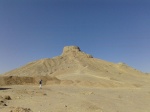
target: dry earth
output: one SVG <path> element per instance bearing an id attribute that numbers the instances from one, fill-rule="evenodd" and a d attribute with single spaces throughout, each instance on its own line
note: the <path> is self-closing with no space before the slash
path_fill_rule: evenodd
<path id="1" fill-rule="evenodd" d="M 150 112 L 150 76 L 135 69 L 123 63 L 113 63 L 109 62 L 99 59 L 93 58 L 92 56 L 81 51 L 79 47 L 75 46 L 65 46 L 62 55 L 52 58 L 48 58 L 35 61 L 21 67 L 0 75 L 0 112 Z M 41 79 L 43 80 L 43 89 L 39 89 L 38 81 Z"/>
<path id="2" fill-rule="evenodd" d="M 2 112 L 149 112 L 150 110 L 150 89 L 146 87 L 140 88 L 105 88 L 91 87 L 75 86 L 69 85 L 71 86 L 55 85 L 46 85 L 41 89 L 39 89 L 38 85 L 14 85 L 12 86 L 3 86 L 0 90 L 1 101 L 0 110 Z M 9 100 L 5 99 L 6 96 L 10 96 L 11 100 Z"/>

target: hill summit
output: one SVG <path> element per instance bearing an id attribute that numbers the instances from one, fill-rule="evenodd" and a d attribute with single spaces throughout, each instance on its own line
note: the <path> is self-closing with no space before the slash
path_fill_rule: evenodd
<path id="1" fill-rule="evenodd" d="M 87 54 L 81 51 L 79 47 L 77 46 L 68 46 L 64 47 L 63 51 L 62 56 L 74 57 L 83 58 L 83 57 L 88 58 L 93 58 L 92 55 Z"/>
<path id="2" fill-rule="evenodd" d="M 31 62 L 21 67 L 8 72 L 2 75 L 7 76 L 28 77 L 45 77 L 47 76 L 54 77 L 61 81 L 61 83 L 72 83 L 84 85 L 93 85 L 100 86 L 98 85 L 109 86 L 118 86 L 132 83 L 132 85 L 140 84 L 140 82 L 141 82 L 146 79 L 146 78 L 145 74 L 123 63 L 117 63 L 119 64 L 109 62 L 99 59 L 93 58 L 93 56 L 82 52 L 78 46 L 65 46 L 61 55 L 53 58 L 46 58 Z"/>
<path id="3" fill-rule="evenodd" d="M 65 46 L 61 55 L 52 58 L 48 58 L 42 59 L 35 61 L 31 62 L 26 65 L 16 69 L 8 72 L 3 75 L 12 76 L 45 76 L 49 75 L 52 76 L 52 75 L 57 73 L 58 72 L 66 71 L 67 72 L 71 70 L 71 69 L 75 69 L 72 71 L 75 71 L 76 70 L 78 66 L 83 66 L 81 65 L 85 63 L 80 62 L 82 63 L 78 62 L 84 58 L 88 60 L 89 58 L 93 58 L 92 55 L 87 54 L 81 51 L 79 47 L 75 46 Z"/>

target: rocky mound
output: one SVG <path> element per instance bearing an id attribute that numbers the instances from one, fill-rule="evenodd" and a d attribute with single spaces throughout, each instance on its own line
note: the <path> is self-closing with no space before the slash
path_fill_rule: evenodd
<path id="1" fill-rule="evenodd" d="M 136 85 L 144 81 L 145 83 L 149 79 L 145 74 L 123 63 L 119 63 L 117 64 L 98 59 L 92 57 L 92 56 L 81 51 L 79 47 L 75 46 L 66 46 L 66 48 L 65 46 L 61 55 L 53 58 L 48 58 L 39 60 L 29 63 L 26 65 L 16 69 L 3 74 L 3 76 L 9 76 L 9 77 L 1 79 L 1 83 L 3 82 L 7 84 L 18 84 L 37 83 L 37 78 L 38 80 L 40 79 L 36 77 L 45 77 L 45 84 L 50 84 L 53 82 L 57 83 L 66 84 L 87 85 L 87 86 L 92 85 L 101 86 L 99 85 L 110 86 L 118 86 L 127 85 L 132 82 L 132 85 Z M 49 78 L 47 77 L 53 77 L 54 79 L 53 81 Z M 50 79 L 50 81 L 49 82 L 46 78 Z"/>
<path id="2" fill-rule="evenodd" d="M 48 58 L 35 61 L 30 63 L 26 65 L 11 71 L 4 74 L 6 77 L 6 75 L 9 76 L 31 76 L 29 77 L 34 76 L 54 76 L 51 74 L 57 73 L 55 72 L 65 71 L 67 69 L 72 69 L 68 71 L 71 71 L 76 68 L 76 70 L 79 64 L 80 66 L 80 63 L 78 63 L 79 59 L 83 59 L 84 58 L 88 59 L 89 58 L 93 58 L 92 56 L 81 51 L 79 47 L 75 46 L 66 46 L 65 48 L 64 46 L 63 52 L 61 56 L 59 56 L 52 58 Z"/>

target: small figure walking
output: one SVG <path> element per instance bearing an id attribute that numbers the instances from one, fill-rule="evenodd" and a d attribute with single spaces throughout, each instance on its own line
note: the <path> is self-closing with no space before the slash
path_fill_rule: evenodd
<path id="1" fill-rule="evenodd" d="M 42 89 L 42 80 L 40 80 L 39 83 L 40 84 L 39 88 Z"/>

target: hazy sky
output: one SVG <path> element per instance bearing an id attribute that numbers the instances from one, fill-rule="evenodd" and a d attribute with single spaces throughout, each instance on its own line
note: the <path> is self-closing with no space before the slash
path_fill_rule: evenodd
<path id="1" fill-rule="evenodd" d="M 146 72 L 150 72 L 150 5 L 150 0 L 0 0 L 0 73 L 3 73 L 19 67 L 33 61 L 43 58 L 51 58 L 56 56 L 61 55 L 64 46 L 75 45 L 80 47 L 80 49 L 86 53 L 93 55 L 93 57 L 112 62 L 116 63 L 123 62 L 132 67 L 141 71 Z"/>

